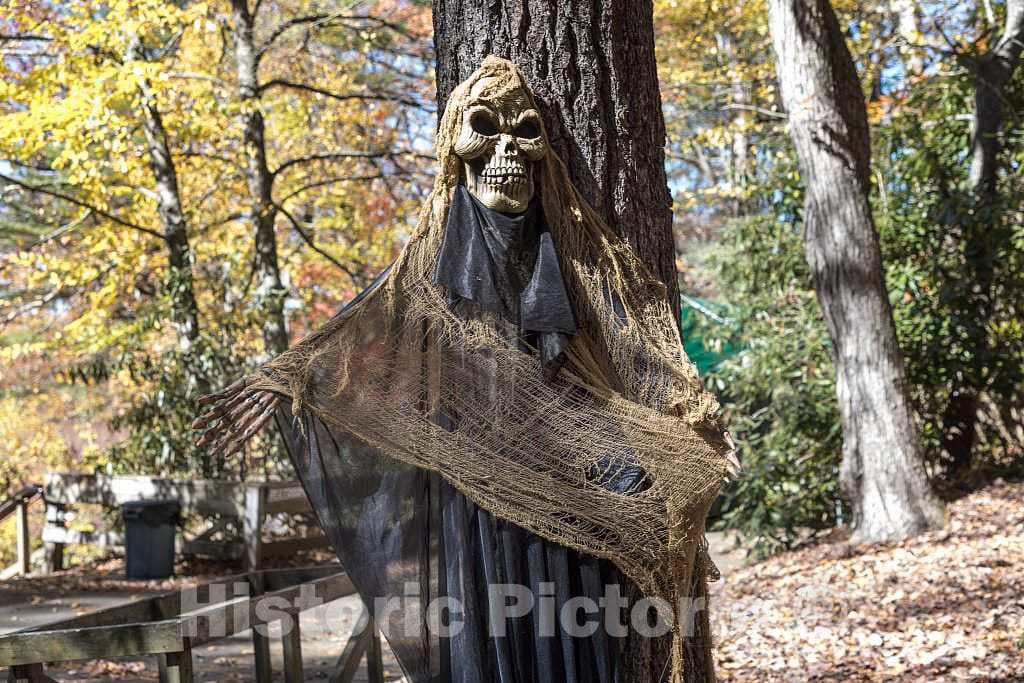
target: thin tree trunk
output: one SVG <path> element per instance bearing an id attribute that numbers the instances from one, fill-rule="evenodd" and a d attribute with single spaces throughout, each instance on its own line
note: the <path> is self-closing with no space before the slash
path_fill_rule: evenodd
<path id="1" fill-rule="evenodd" d="M 235 53 L 239 93 L 243 108 L 244 147 L 247 167 L 247 181 L 250 197 L 250 220 L 255 243 L 257 283 L 256 302 L 263 319 L 263 335 L 266 352 L 272 357 L 288 349 L 288 337 L 284 312 L 285 289 L 282 282 L 278 259 L 275 227 L 277 211 L 272 198 L 273 177 L 267 162 L 264 119 L 259 106 L 258 59 L 254 36 L 254 16 L 249 10 L 247 0 L 232 0 L 234 24 Z"/>
<path id="2" fill-rule="evenodd" d="M 749 130 L 753 120 L 753 115 L 750 109 L 753 103 L 753 95 L 750 83 L 746 81 L 740 69 L 732 69 L 729 104 L 733 105 L 728 173 L 730 190 L 735 194 L 731 201 L 731 213 L 736 217 L 748 215 L 751 208 L 747 190 L 750 175 Z M 735 62 L 738 58 L 737 40 L 731 30 L 724 29 L 716 33 L 716 41 L 719 52 L 730 62 Z"/>
<path id="3" fill-rule="evenodd" d="M 573 183 L 604 220 L 629 242 L 664 284 L 670 303 L 679 301 L 670 195 L 664 164 L 665 131 L 655 59 L 652 3 L 593 0 L 560 4 L 545 0 L 502 2 L 479 0 L 433 0 L 439 108 L 443 108 L 454 87 L 472 73 L 489 53 L 512 60 L 522 71 L 538 100 L 554 149 L 566 163 Z M 667 643 L 638 637 L 623 656 L 632 683 L 662 680 L 666 670 Z M 685 678 L 688 683 L 714 680 L 707 609 L 697 613 L 695 637 L 686 639 Z M 707 600 L 704 575 L 697 573 L 692 591 L 694 598 Z"/>
<path id="4" fill-rule="evenodd" d="M 976 193 L 983 195 L 993 195 L 996 191 L 996 182 L 1001 141 L 999 135 L 1005 119 L 1004 103 L 1008 86 L 1019 63 L 1024 44 L 1024 0 L 1006 0 L 1006 19 L 1001 38 L 991 50 L 974 64 L 972 69 L 975 80 L 975 109 L 972 121 L 970 181 Z"/>
<path id="5" fill-rule="evenodd" d="M 975 80 L 974 109 L 971 125 L 969 180 L 973 195 L 973 211 L 962 219 L 973 223 L 965 226 L 965 238 L 972 241 L 967 257 L 965 279 L 973 284 L 963 308 L 967 318 L 959 327 L 970 330 L 970 338 L 986 346 L 988 324 L 994 308 L 993 295 L 994 268 L 991 239 L 1000 217 L 997 183 L 1002 145 L 1000 133 L 1004 123 L 1006 93 L 1024 49 L 1024 0 L 1007 0 L 1006 18 L 1001 37 L 990 51 L 978 60 L 965 60 Z M 943 447 L 947 461 L 949 478 L 955 480 L 964 477 L 971 469 L 976 438 L 980 395 L 986 386 L 984 368 L 975 366 L 960 372 L 943 416 Z M 992 348 L 973 354 L 983 365 L 993 352 Z"/>
<path id="6" fill-rule="evenodd" d="M 177 333 L 179 348 L 183 351 L 189 351 L 200 338 L 200 325 L 198 307 L 194 292 L 193 261 L 190 247 L 187 223 L 182 206 L 176 168 L 169 147 L 161 113 L 147 83 L 142 85 L 142 123 L 149 153 L 150 168 L 153 172 L 158 211 L 168 252 L 169 269 L 166 285 L 170 291 L 172 321 Z M 207 378 L 195 368 L 186 368 L 196 394 L 207 394 L 210 388 Z M 128 60 L 145 59 L 141 40 L 137 38 L 131 42 L 127 55 Z"/>
<path id="7" fill-rule="evenodd" d="M 889 10 L 895 21 L 898 34 L 910 47 L 903 58 L 903 63 L 907 78 L 917 77 L 924 72 L 924 62 L 921 49 L 917 44 L 922 40 L 921 21 L 921 6 L 917 0 L 891 0 L 889 4 Z"/>
<path id="8" fill-rule="evenodd" d="M 804 218 L 807 256 L 818 298 L 833 344 L 844 445 L 840 477 L 843 490 L 853 505 L 855 538 L 864 541 L 877 541 L 910 535 L 943 524 L 943 510 L 927 482 L 915 424 L 904 385 L 904 368 L 883 276 L 879 243 L 868 199 L 870 176 L 870 142 L 864 97 L 856 70 L 836 17 L 828 0 L 769 0 L 770 20 L 783 101 L 789 113 L 789 125 L 807 192 Z"/>
<path id="9" fill-rule="evenodd" d="M 566 163 L 575 186 L 613 229 L 627 240 L 665 284 L 672 303 L 678 300 L 670 195 L 664 165 L 665 130 L 654 53 L 652 3 L 588 0 L 572 3 L 553 3 L 546 0 L 495 2 L 480 0 L 433 0 L 439 107 L 443 108 L 453 88 L 472 73 L 489 53 L 510 59 L 519 66 L 540 101 L 546 125 L 556 151 Z"/>

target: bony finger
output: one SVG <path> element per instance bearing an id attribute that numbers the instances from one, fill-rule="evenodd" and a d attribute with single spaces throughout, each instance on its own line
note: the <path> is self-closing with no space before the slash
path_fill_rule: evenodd
<path id="1" fill-rule="evenodd" d="M 205 432 L 197 439 L 195 443 L 197 447 L 203 447 L 209 444 L 218 438 L 221 432 L 216 429 L 212 429 Z"/>
<path id="2" fill-rule="evenodd" d="M 243 377 L 222 390 L 201 396 L 196 401 L 201 405 L 205 405 L 212 404 L 230 397 L 242 391 L 254 382 L 254 379 L 250 377 Z"/>

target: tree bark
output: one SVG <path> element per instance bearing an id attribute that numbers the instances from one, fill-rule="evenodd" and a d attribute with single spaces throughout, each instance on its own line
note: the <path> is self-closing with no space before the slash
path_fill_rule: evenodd
<path id="1" fill-rule="evenodd" d="M 1000 39 L 991 50 L 973 64 L 972 70 L 975 80 L 975 109 L 972 120 L 970 182 L 976 192 L 983 195 L 995 193 L 998 164 L 998 155 L 1001 149 L 999 135 L 1005 119 L 1004 103 L 1008 86 L 1019 63 L 1024 44 L 1024 0 L 1007 0 L 1005 24 Z"/>
<path id="2" fill-rule="evenodd" d="M 277 212 L 272 196 L 273 176 L 267 164 L 264 118 L 260 109 L 258 79 L 258 56 L 254 35 L 254 16 L 249 10 L 247 0 L 232 0 L 234 26 L 235 54 L 239 93 L 243 106 L 243 141 L 246 159 L 250 206 L 249 218 L 255 243 L 257 279 L 256 303 L 263 319 L 263 334 L 265 349 L 269 356 L 275 356 L 287 350 L 289 342 L 284 312 L 285 289 L 282 282 L 278 259 L 275 227 Z"/>
<path id="3" fill-rule="evenodd" d="M 553 3 L 548 0 L 497 2 L 479 0 L 433 0 L 439 110 L 443 109 L 453 89 L 476 70 L 489 53 L 512 60 L 522 71 L 536 97 L 554 150 L 565 162 L 574 185 L 614 231 L 624 238 L 666 286 L 667 299 L 675 305 L 679 298 L 670 196 L 665 169 L 665 130 L 654 50 L 653 7 L 650 1 L 589 0 L 573 3 Z M 706 608 L 697 615 L 695 637 L 686 639 L 685 678 L 688 683 L 714 680 Z M 667 642 L 629 643 L 622 659 L 645 664 L 631 668 L 626 679 L 639 683 L 661 680 L 666 671 Z M 692 590 L 695 599 L 706 599 L 704 577 L 699 575 Z"/>
<path id="4" fill-rule="evenodd" d="M 921 30 L 921 4 L 915 0 L 890 0 L 889 5 L 889 11 L 896 25 L 897 34 L 910 47 L 903 58 L 903 66 L 908 77 L 915 77 L 923 73 L 925 66 L 922 51 L 918 46 L 924 31 Z"/>
<path id="5" fill-rule="evenodd" d="M 733 108 L 730 134 L 731 138 L 728 160 L 728 184 L 734 195 L 730 202 L 732 215 L 736 217 L 747 216 L 752 209 L 747 192 L 750 177 L 749 130 L 753 120 L 751 109 L 753 102 L 753 95 L 751 86 L 739 68 L 732 70 L 729 94 L 729 103 Z M 716 33 L 716 41 L 719 52 L 730 62 L 738 61 L 737 39 L 730 29 L 724 28 Z"/>
<path id="6" fill-rule="evenodd" d="M 489 53 L 509 59 L 518 65 L 536 95 L 555 150 L 566 163 L 576 188 L 614 230 L 629 242 L 666 286 L 671 302 L 679 301 L 670 197 L 664 163 L 665 129 L 654 52 L 653 7 L 649 1 L 589 0 L 573 3 L 553 3 L 546 0 L 525 0 L 521 2 L 486 2 L 482 0 L 434 0 L 434 23 L 437 60 L 438 105 L 442 111 L 453 88 L 472 73 Z"/>
<path id="7" fill-rule="evenodd" d="M 168 252 L 169 269 L 166 284 L 170 293 L 172 323 L 177 332 L 179 348 L 183 351 L 189 351 L 200 338 L 200 325 L 198 307 L 194 292 L 193 261 L 190 246 L 187 222 L 183 211 L 176 167 L 170 152 L 162 116 L 148 84 L 142 84 L 142 123 L 149 154 L 150 167 L 153 172 L 158 211 Z M 205 376 L 194 368 L 187 368 L 188 378 L 197 394 L 207 394 L 211 388 Z M 128 60 L 145 59 L 144 47 L 140 39 L 135 38 L 130 45 L 127 56 Z"/>
<path id="8" fill-rule="evenodd" d="M 972 242 L 966 261 L 965 281 L 973 283 L 963 307 L 965 318 L 958 327 L 968 330 L 971 339 L 984 341 L 988 338 L 987 328 L 994 308 L 993 293 L 994 270 L 992 236 L 1000 217 L 997 181 L 1000 168 L 999 156 L 1002 149 L 1000 133 L 1005 122 L 1005 102 L 1007 91 L 1024 49 L 1024 0 L 1007 0 L 1005 21 L 1000 38 L 989 52 L 977 59 L 963 58 L 975 81 L 974 106 L 971 124 L 969 180 L 973 196 L 973 211 L 964 217 L 964 237 Z M 959 372 L 943 417 L 943 448 L 947 463 L 949 479 L 956 480 L 965 476 L 972 468 L 981 393 L 985 388 L 985 367 L 974 366 Z M 983 349 L 973 356 L 984 365 L 994 349 Z"/>
<path id="9" fill-rule="evenodd" d="M 915 424 L 904 385 L 904 369 L 883 274 L 879 243 L 868 199 L 870 183 L 870 142 L 864 97 L 856 70 L 836 16 L 828 0 L 769 0 L 770 21 L 783 100 L 789 114 L 789 127 L 806 187 L 805 224 L 806 253 L 818 298 L 832 342 L 837 374 L 837 390 L 844 440 L 840 482 L 854 509 L 854 538 L 861 541 L 878 541 L 906 536 L 943 524 L 944 514 L 926 478 Z"/>

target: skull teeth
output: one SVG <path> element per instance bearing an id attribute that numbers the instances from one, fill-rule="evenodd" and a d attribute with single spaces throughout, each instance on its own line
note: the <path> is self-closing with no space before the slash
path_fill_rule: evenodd
<path id="1" fill-rule="evenodd" d="M 527 178 L 525 168 L 520 165 L 510 165 L 485 168 L 481 175 L 487 182 L 504 182 L 525 181 Z"/>

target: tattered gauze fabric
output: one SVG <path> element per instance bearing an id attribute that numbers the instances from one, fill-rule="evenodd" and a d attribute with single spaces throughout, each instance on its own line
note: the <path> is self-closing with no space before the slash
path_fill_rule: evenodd
<path id="1" fill-rule="evenodd" d="M 696 370 L 683 351 L 673 306 L 666 300 L 665 289 L 624 241 L 615 235 L 577 193 L 562 162 L 551 152 L 537 163 L 534 176 L 548 237 L 555 247 L 575 329 L 540 330 L 565 335 L 564 362 L 556 373 L 543 371 L 551 356 L 532 352 L 497 332 L 487 315 L 462 317 L 450 306 L 450 292 L 435 279 L 449 212 L 459 189 L 460 161 L 454 152 L 470 90 L 480 79 L 492 79 L 482 98 L 527 86 L 513 63 L 489 56 L 480 69 L 453 91 L 435 138 L 439 170 L 413 235 L 392 267 L 375 287 L 289 351 L 266 364 L 246 388 L 288 395 L 298 425 L 305 415 L 352 436 L 398 461 L 434 472 L 484 510 L 555 543 L 611 561 L 647 595 L 668 600 L 676 610 L 691 596 L 704 596 L 706 579 L 715 569 L 707 559 L 704 532 L 706 515 L 724 480 L 735 470 L 730 441 L 720 424 L 718 403 L 703 387 Z M 672 648 L 672 679 L 679 682 L 689 665 L 710 672 L 710 642 L 693 642 L 677 618 Z M 645 473 L 642 484 L 625 490 L 605 486 L 595 471 L 615 472 L 639 468 Z M 472 385 L 483 375 L 502 388 L 500 400 L 486 405 Z M 707 637 L 707 610 L 697 612 L 695 633 Z M 457 414 L 457 421 L 446 420 L 441 413 Z"/>

